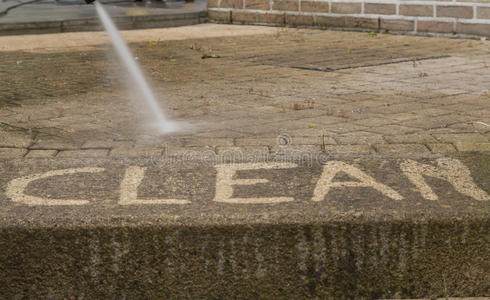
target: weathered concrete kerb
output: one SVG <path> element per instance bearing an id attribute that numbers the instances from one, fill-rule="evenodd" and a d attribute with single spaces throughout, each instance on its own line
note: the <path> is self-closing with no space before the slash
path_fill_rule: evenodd
<path id="1" fill-rule="evenodd" d="M 490 257 L 488 248 L 490 169 L 488 153 L 473 153 L 454 156 L 365 156 L 335 157 L 323 154 L 298 158 L 276 157 L 270 160 L 238 161 L 191 159 L 123 159 L 109 158 L 74 160 L 62 159 L 26 159 L 3 161 L 0 165 L 0 291 L 2 298 L 74 298 L 79 299 L 112 298 L 299 298 L 345 298 L 488 296 L 490 278 L 488 272 Z"/>

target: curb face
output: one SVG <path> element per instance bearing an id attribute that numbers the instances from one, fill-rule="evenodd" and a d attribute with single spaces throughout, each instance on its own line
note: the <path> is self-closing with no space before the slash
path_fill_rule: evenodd
<path id="1" fill-rule="evenodd" d="M 489 225 L 488 220 L 461 220 L 463 221 L 395 222 L 356 223 L 340 222 L 313 225 L 274 225 L 178 227 L 153 226 L 77 228 L 0 229 L 0 265 L 7 271 L 1 273 L 2 295 L 7 298 L 21 297 L 93 299 L 98 298 L 277 298 L 310 299 L 316 297 L 332 299 L 407 297 L 442 297 L 448 294 L 461 296 L 484 295 L 488 289 L 488 252 L 485 241 L 485 232 Z"/>

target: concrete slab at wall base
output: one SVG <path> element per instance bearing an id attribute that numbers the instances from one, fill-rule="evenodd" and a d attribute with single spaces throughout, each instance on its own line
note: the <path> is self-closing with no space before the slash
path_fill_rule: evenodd
<path id="1" fill-rule="evenodd" d="M 489 289 L 488 263 L 490 259 L 488 246 L 490 173 L 489 153 L 474 153 L 451 157 L 330 157 L 314 162 L 305 159 L 244 162 L 194 160 L 110 159 L 25 159 L 0 162 L 0 295 L 5 298 L 17 297 L 94 299 L 99 298 L 272 298 L 308 299 L 397 298 L 485 296 Z"/>
<path id="2" fill-rule="evenodd" d="M 86 18 L 88 19 L 74 19 L 55 21 L 47 21 L 7 23 L 0 23 L 0 35 L 13 35 L 24 34 L 47 33 L 67 32 L 88 31 L 99 31 L 103 29 L 98 19 Z M 195 12 L 193 13 L 186 13 L 163 15 L 131 16 L 117 17 L 113 19 L 120 30 L 172 27 L 199 24 L 205 21 L 205 12 Z"/>

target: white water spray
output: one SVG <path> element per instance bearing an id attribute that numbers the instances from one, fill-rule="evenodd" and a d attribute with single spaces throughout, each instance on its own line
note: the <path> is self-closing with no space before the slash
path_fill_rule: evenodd
<path id="1" fill-rule="evenodd" d="M 96 1 L 95 4 L 96 10 L 103 25 L 113 44 L 116 51 L 131 77 L 133 81 L 140 91 L 146 104 L 153 114 L 159 130 L 163 133 L 167 133 L 177 131 L 179 130 L 178 126 L 167 118 L 158 103 L 150 87 L 142 73 L 131 52 L 122 38 L 110 17 L 101 4 Z"/>

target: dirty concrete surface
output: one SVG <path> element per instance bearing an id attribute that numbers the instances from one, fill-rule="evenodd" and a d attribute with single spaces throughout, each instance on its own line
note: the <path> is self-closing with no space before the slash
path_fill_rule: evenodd
<path id="1" fill-rule="evenodd" d="M 0 164 L 1 179 L 4 184 L 0 190 L 0 225 L 5 227 L 68 226 L 106 226 L 126 224 L 133 225 L 149 224 L 199 226 L 270 224 L 297 224 L 347 221 L 358 222 L 395 221 L 418 221 L 456 219 L 484 219 L 488 216 L 489 164 L 487 154 L 460 155 L 451 159 L 436 157 L 428 158 L 346 157 L 346 158 L 318 156 L 318 160 L 324 159 L 323 165 L 317 161 L 286 161 L 279 158 L 265 162 L 220 162 L 195 158 L 177 158 L 173 161 L 131 158 L 127 159 L 107 158 L 14 160 Z M 463 180 L 461 185 L 445 176 L 437 177 L 427 173 L 426 183 L 435 199 L 414 182 L 406 168 L 407 162 L 416 162 L 424 167 L 439 165 L 441 161 L 455 164 L 462 163 L 466 171 L 457 168 L 449 170 L 455 173 L 454 178 Z M 237 168 L 232 174 L 232 180 L 222 179 L 223 167 L 227 169 Z M 336 168 L 336 163 L 341 169 L 334 174 L 333 180 L 325 182 L 328 170 Z M 58 170 L 77 170 L 71 173 L 50 173 Z M 135 172 L 142 172 L 136 180 Z M 464 190 L 464 186 L 470 187 L 472 191 Z M 331 187 L 327 190 L 321 188 L 327 185 Z M 255 183 L 246 181 L 266 180 Z M 47 176 L 30 178 L 43 174 Z M 227 188 L 233 191 L 225 194 Z M 439 172 L 444 174 L 444 167 Z"/>

